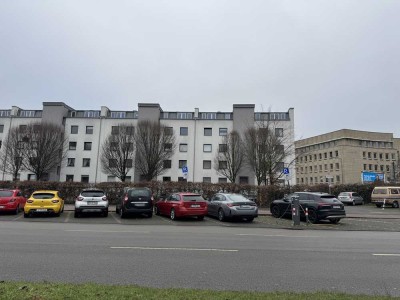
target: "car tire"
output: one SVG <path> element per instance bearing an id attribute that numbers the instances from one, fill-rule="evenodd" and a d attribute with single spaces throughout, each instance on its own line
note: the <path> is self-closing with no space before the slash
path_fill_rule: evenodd
<path id="1" fill-rule="evenodd" d="M 160 215 L 160 214 L 159 210 L 157 206 L 154 206 L 154 211 L 155 215 Z"/>
<path id="2" fill-rule="evenodd" d="M 255 217 L 247 217 L 246 220 L 246 222 L 250 223 L 253 222 L 254 218 Z"/>
<path id="3" fill-rule="evenodd" d="M 204 220 L 204 216 L 197 216 L 197 218 L 199 221 L 203 221 Z"/>
<path id="4" fill-rule="evenodd" d="M 15 215 L 19 215 L 18 214 L 20 210 L 19 204 L 18 206 L 17 204 L 16 210 L 14 212 Z"/>
<path id="5" fill-rule="evenodd" d="M 176 220 L 175 209 L 172 208 L 170 212 L 170 219 L 172 220 Z"/>
<path id="6" fill-rule="evenodd" d="M 29 213 L 25 213 L 24 211 L 24 218 L 29 218 Z"/>
<path id="7" fill-rule="evenodd" d="M 80 213 L 76 211 L 74 213 L 74 218 L 79 218 L 80 217 Z"/>
<path id="8" fill-rule="evenodd" d="M 282 217 L 281 216 L 280 209 L 278 205 L 274 205 L 271 209 L 271 213 L 273 217 L 278 218 Z"/>
<path id="9" fill-rule="evenodd" d="M 381 208 L 382 206 L 382 204 L 376 204 L 377 209 L 378 208 Z"/>
<path id="10" fill-rule="evenodd" d="M 62 214 L 64 211 L 64 206 L 63 204 L 61 211 Z"/>
<path id="11" fill-rule="evenodd" d="M 120 214 L 120 210 L 117 206 L 116 209 L 116 214 Z"/>
<path id="12" fill-rule="evenodd" d="M 55 213 L 56 218 L 57 217 L 60 217 L 61 211 L 57 213 Z"/>
<path id="13" fill-rule="evenodd" d="M 355 200 L 352 201 L 352 206 L 355 206 L 356 204 Z"/>
<path id="14" fill-rule="evenodd" d="M 125 218 L 126 217 L 126 213 L 124 212 L 122 206 L 119 210 L 119 214 L 121 219 Z"/>
<path id="15" fill-rule="evenodd" d="M 222 208 L 221 207 L 218 211 L 218 220 L 222 222 L 226 219 L 225 214 Z"/>
<path id="16" fill-rule="evenodd" d="M 152 212 L 149 213 L 145 216 L 148 218 L 152 218 L 153 214 Z"/>
<path id="17" fill-rule="evenodd" d="M 308 219 L 310 223 L 315 224 L 318 222 L 317 211 L 316 213 L 315 209 L 309 209 L 308 212 Z"/>
<path id="18" fill-rule="evenodd" d="M 107 218 L 108 216 L 108 211 L 104 211 L 103 213 L 103 217 Z"/>
<path id="19" fill-rule="evenodd" d="M 333 224 L 338 224 L 339 223 L 341 219 L 339 218 L 332 218 L 334 219 L 329 219 L 329 221 Z"/>
<path id="20" fill-rule="evenodd" d="M 395 200 L 392 204 L 392 207 L 395 208 L 399 208 L 399 203 L 396 201 Z"/>

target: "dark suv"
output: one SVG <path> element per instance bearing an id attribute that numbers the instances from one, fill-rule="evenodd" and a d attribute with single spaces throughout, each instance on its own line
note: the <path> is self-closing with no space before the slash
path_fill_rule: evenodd
<path id="1" fill-rule="evenodd" d="M 138 215 L 144 214 L 151 219 L 153 212 L 153 199 L 151 190 L 148 188 L 125 188 L 123 197 L 117 205 L 116 208 L 116 212 L 120 215 L 121 219 L 130 214 L 131 215 L 135 214 Z"/>
<path id="2" fill-rule="evenodd" d="M 308 218 L 311 223 L 316 223 L 320 220 L 328 220 L 332 223 L 337 224 L 342 218 L 346 217 L 346 215 L 343 203 L 334 196 L 326 193 L 306 192 L 297 192 L 284 197 L 283 199 L 275 200 L 270 204 L 270 210 L 273 216 L 277 218 L 284 216 L 291 216 L 291 206 L 293 197 L 298 197 L 300 205 L 300 216 L 305 217 L 306 208 L 308 208 Z"/>

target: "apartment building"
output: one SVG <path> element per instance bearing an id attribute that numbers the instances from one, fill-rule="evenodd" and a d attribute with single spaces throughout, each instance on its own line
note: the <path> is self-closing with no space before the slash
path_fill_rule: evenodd
<path id="1" fill-rule="evenodd" d="M 290 108 L 287 112 L 255 112 L 255 104 L 234 104 L 231 111 L 221 112 L 203 112 L 197 108 L 192 111 L 165 111 L 156 103 L 137 103 L 138 109 L 127 111 L 114 111 L 103 105 L 99 110 L 76 110 L 61 102 L 43 102 L 43 110 L 27 110 L 14 106 L 10 109 L 0 109 L 0 143 L 5 140 L 10 128 L 38 121 L 49 122 L 64 126 L 68 139 L 67 156 L 61 165 L 49 175 L 49 180 L 72 181 L 79 181 L 93 183 L 111 181 L 116 181 L 116 178 L 103 172 L 100 161 L 101 147 L 107 137 L 116 126 L 123 124 L 135 127 L 139 121 L 144 120 L 156 121 L 170 128 L 176 137 L 177 148 L 172 158 L 165 164 L 166 168 L 165 172 L 156 179 L 162 181 L 178 181 L 184 178 L 182 167 L 186 166 L 188 171 L 186 180 L 196 182 L 228 182 L 227 178 L 218 173 L 213 166 L 215 157 L 224 136 L 233 130 L 243 133 L 250 126 L 261 120 L 269 120 L 273 121 L 281 134 L 285 133 L 285 148 L 294 147 L 294 109 Z M 255 177 L 251 170 L 244 168 L 238 176 L 238 183 L 255 184 Z M 294 160 L 294 153 L 287 157 L 287 161 L 281 163 L 289 168 L 291 176 L 290 181 L 295 183 L 294 169 L 290 163 Z M 138 182 L 141 176 L 133 167 L 128 174 L 127 180 Z M 35 175 L 22 171 L 20 175 L 20 180 L 33 180 Z M 12 180 L 10 175 L 1 170 L 1 180 Z"/>
<path id="2" fill-rule="evenodd" d="M 296 183 L 313 185 L 327 182 L 337 184 L 347 184 L 369 182 L 371 177 L 378 178 L 387 182 L 398 180 L 399 164 L 400 139 L 394 138 L 392 133 L 384 133 L 361 131 L 355 130 L 343 129 L 340 130 L 297 141 L 295 142 L 296 164 Z"/>

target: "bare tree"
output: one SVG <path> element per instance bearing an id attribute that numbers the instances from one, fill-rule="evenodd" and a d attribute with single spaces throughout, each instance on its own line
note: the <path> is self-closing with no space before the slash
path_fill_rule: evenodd
<path id="1" fill-rule="evenodd" d="M 123 182 L 125 182 L 127 174 L 131 170 L 133 166 L 133 162 L 135 151 L 134 127 L 131 125 L 124 125 L 126 124 L 113 127 L 113 132 L 109 135 L 105 141 L 102 146 L 102 150 L 100 159 L 101 161 L 103 172 L 117 177 Z"/>
<path id="2" fill-rule="evenodd" d="M 232 131 L 227 135 L 222 138 L 222 144 L 219 145 L 218 151 L 214 159 L 214 169 L 220 174 L 227 177 L 231 183 L 235 183 L 237 176 L 239 173 L 244 161 L 244 152 L 243 143 L 239 133 L 236 131 Z"/>
<path id="3" fill-rule="evenodd" d="M 145 121 L 140 121 L 138 124 L 135 135 L 136 152 L 135 165 L 140 174 L 143 179 L 148 181 L 152 180 L 165 171 L 164 165 L 164 161 L 171 158 L 176 148 L 176 141 L 172 128 L 161 125 L 157 122 Z"/>
<path id="4" fill-rule="evenodd" d="M 2 169 L 4 173 L 11 174 L 14 181 L 18 180 L 18 176 L 19 172 L 23 169 L 23 160 L 22 162 L 23 152 L 22 154 L 23 148 L 22 139 L 23 137 L 20 132 L 19 127 L 14 127 L 10 129 L 10 130 L 1 151 L 0 158 L 1 169 Z"/>
<path id="5" fill-rule="evenodd" d="M 20 129 L 22 137 L 22 140 L 18 142 L 21 144 L 22 161 L 24 168 L 35 174 L 37 180 L 47 179 L 44 177 L 57 167 L 61 165 L 63 159 L 66 155 L 66 139 L 64 129 L 64 127 L 49 123 L 31 123 L 23 130 Z"/>
<path id="6" fill-rule="evenodd" d="M 282 128 L 278 127 L 278 123 L 274 121 L 269 120 L 269 114 L 266 114 L 267 118 L 264 120 L 257 122 L 255 126 L 248 128 L 245 132 L 243 139 L 247 165 L 254 171 L 258 185 L 265 184 L 275 185 L 283 175 L 283 168 L 285 167 L 285 162 L 294 152 L 294 144 L 289 139 L 291 135 Z M 293 164 L 294 160 L 286 163 L 287 167 Z"/>

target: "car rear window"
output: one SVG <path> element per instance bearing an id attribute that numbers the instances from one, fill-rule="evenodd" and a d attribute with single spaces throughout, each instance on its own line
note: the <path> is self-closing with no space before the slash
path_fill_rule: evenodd
<path id="1" fill-rule="evenodd" d="M 95 191 L 83 191 L 81 194 L 81 196 L 86 197 L 103 197 L 105 195 L 103 191 L 97 191 L 93 190 Z"/>
<path id="2" fill-rule="evenodd" d="M 55 194 L 53 193 L 35 193 L 31 196 L 35 199 L 50 199 L 55 197 Z"/>
<path id="3" fill-rule="evenodd" d="M 340 196 L 350 196 L 350 193 L 346 192 L 343 192 L 338 195 Z"/>
<path id="4" fill-rule="evenodd" d="M 337 198 L 333 195 L 321 195 L 320 198 L 323 199 L 332 199 Z"/>
<path id="5" fill-rule="evenodd" d="M 374 189 L 373 192 L 373 194 L 386 194 L 387 193 L 387 189 Z"/>
<path id="6" fill-rule="evenodd" d="M 200 195 L 183 195 L 183 200 L 186 201 L 204 201 L 204 198 Z"/>
<path id="7" fill-rule="evenodd" d="M 248 199 L 241 195 L 228 195 L 228 199 L 234 202 L 238 202 L 247 201 Z"/>
<path id="8" fill-rule="evenodd" d="M 150 197 L 151 195 L 150 191 L 146 189 L 131 189 L 133 190 L 129 190 L 128 195 L 129 193 L 129 197 L 138 197 L 143 196 L 141 197 L 145 196 Z"/>
<path id="9" fill-rule="evenodd" d="M 0 197 L 11 197 L 13 195 L 13 191 L 0 191 Z"/>

